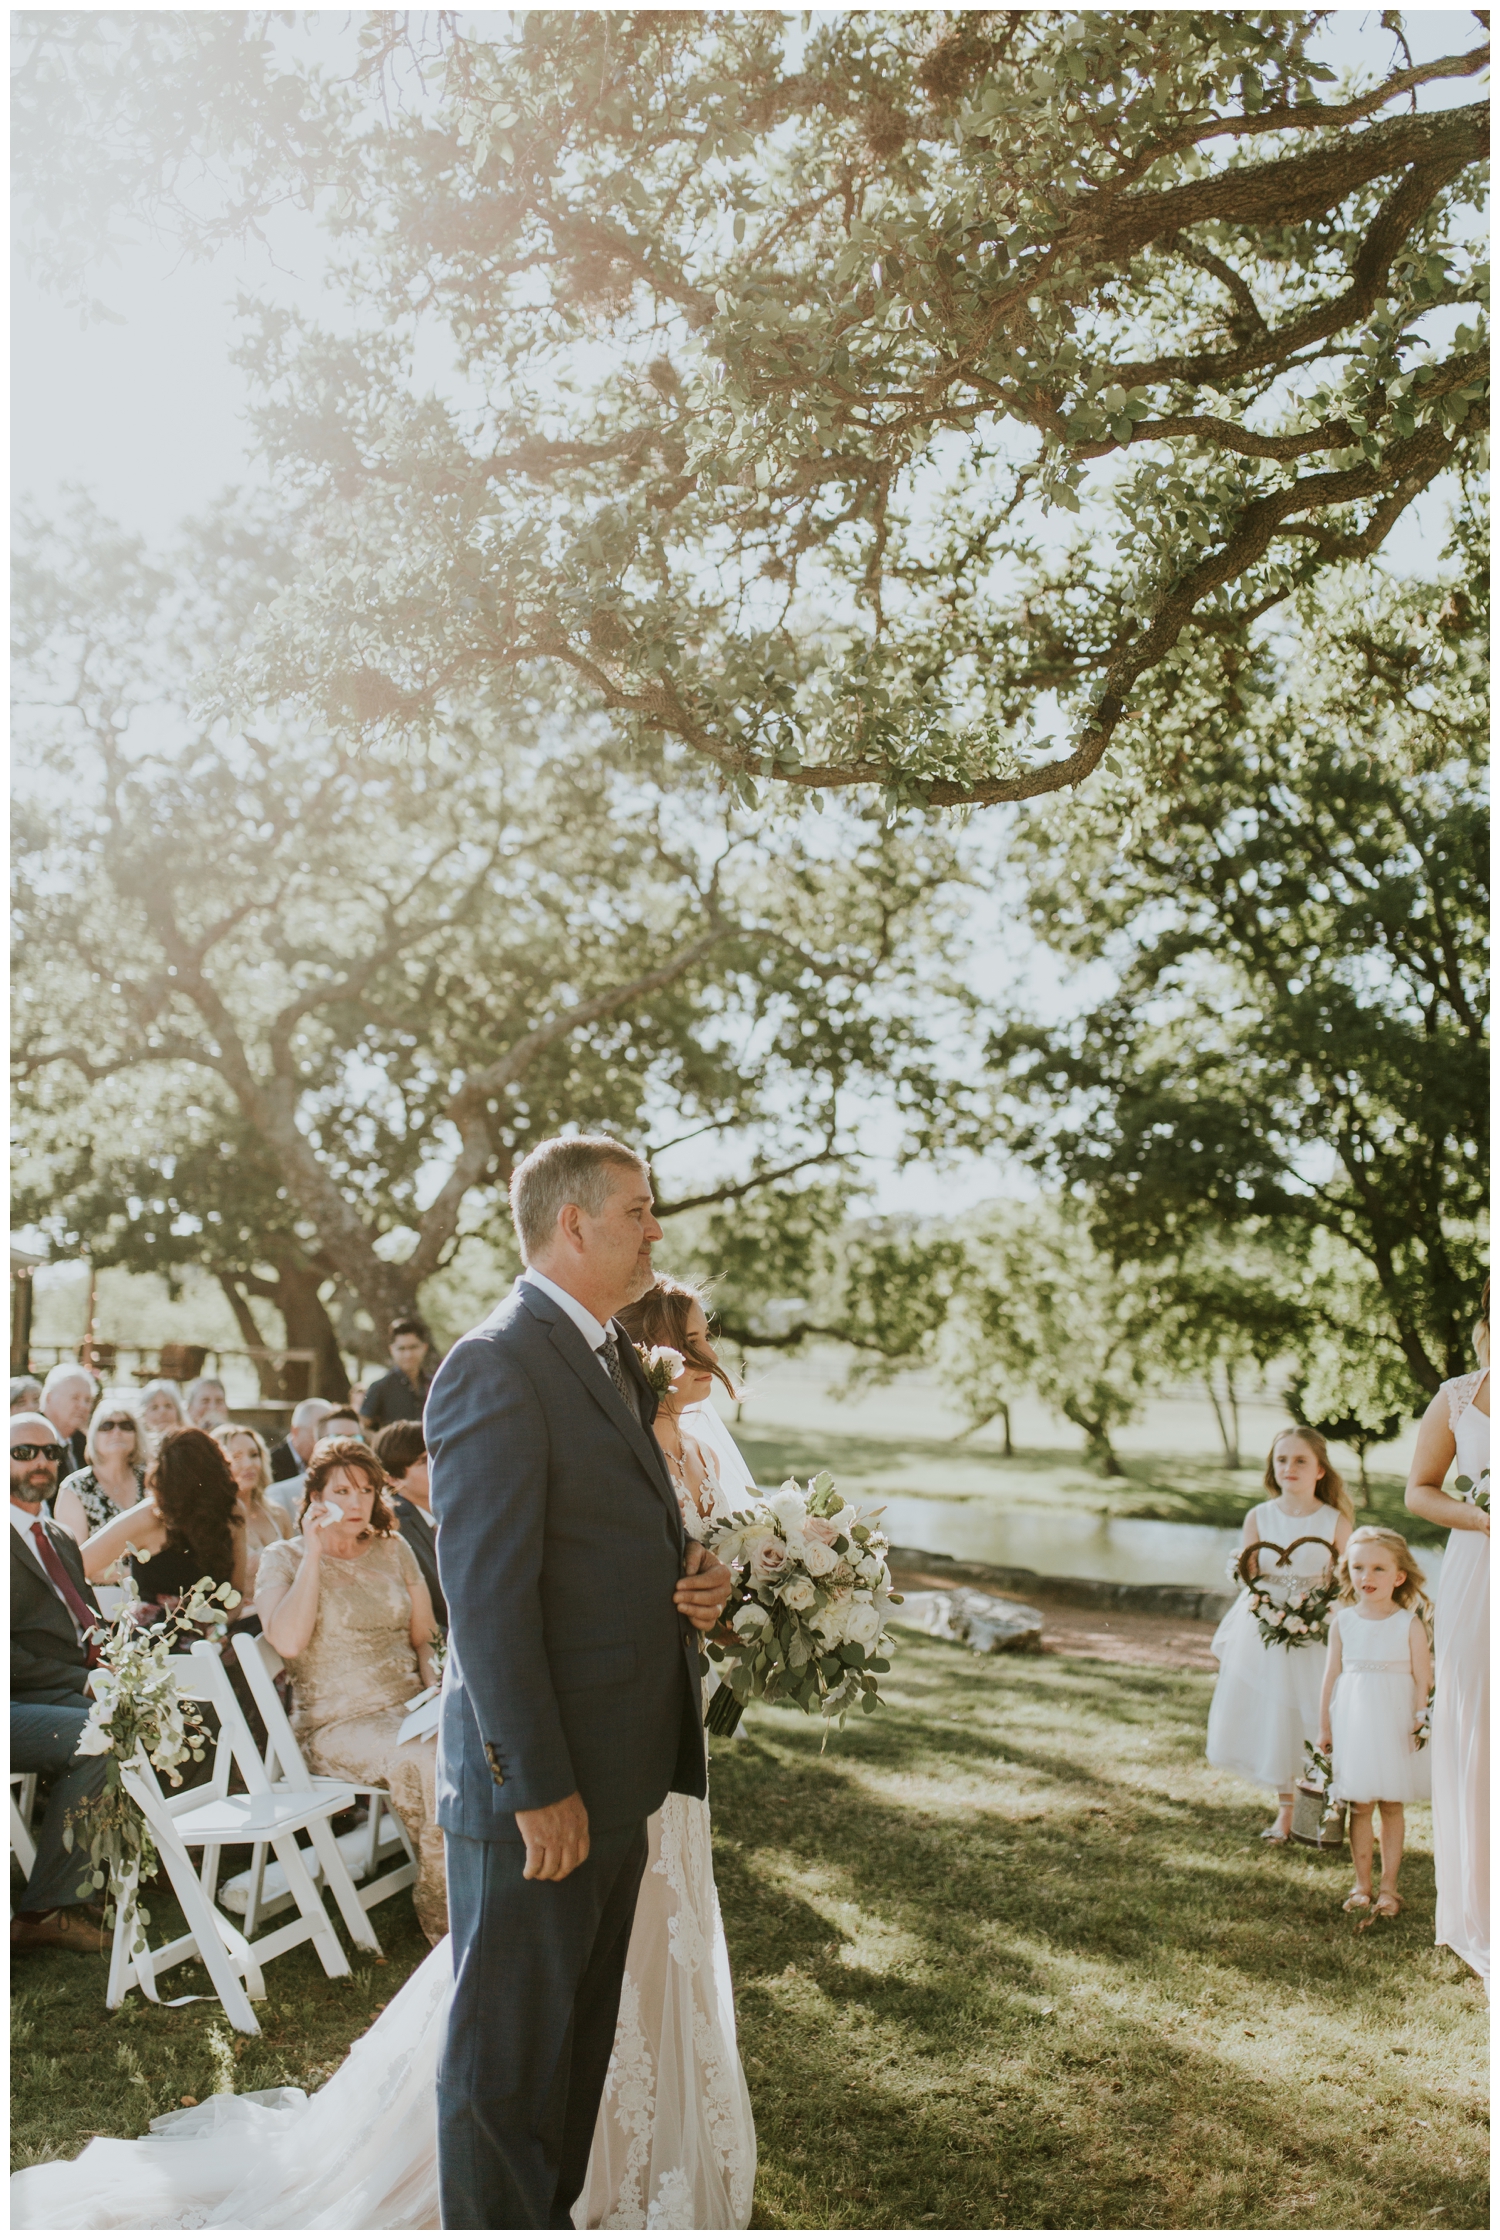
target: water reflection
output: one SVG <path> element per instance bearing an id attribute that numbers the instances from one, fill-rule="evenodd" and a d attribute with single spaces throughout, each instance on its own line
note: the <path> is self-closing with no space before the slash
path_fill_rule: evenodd
<path id="1" fill-rule="evenodd" d="M 1076 1510 L 1031 1509 L 982 1499 L 950 1500 L 885 1495 L 882 1523 L 892 1542 L 968 1561 L 1028 1568 L 1046 1576 L 1080 1577 L 1129 1584 L 1178 1584 L 1229 1592 L 1224 1566 L 1240 1545 L 1240 1530 L 1165 1521 L 1111 1518 Z M 1419 1557 L 1431 1590 L 1441 1567 L 1441 1549 L 1423 1546 Z"/>

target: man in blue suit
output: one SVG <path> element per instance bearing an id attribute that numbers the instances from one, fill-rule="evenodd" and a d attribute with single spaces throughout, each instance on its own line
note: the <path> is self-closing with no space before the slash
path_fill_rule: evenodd
<path id="1" fill-rule="evenodd" d="M 670 1790 L 706 1794 L 697 1636 L 718 1621 L 730 1574 L 687 1537 L 652 1425 L 656 1403 L 629 1338 L 611 1318 L 652 1285 L 651 1246 L 661 1238 L 643 1162 L 613 1138 L 584 1137 L 544 1142 L 515 1169 L 510 1199 L 526 1272 L 489 1318 L 455 1345 L 436 1374 L 424 1414 L 441 1579 L 451 1618 L 438 1750 L 438 1818 L 445 1831 L 456 1986 L 438 2081 L 440 2210 L 445 2229 L 566 2229 L 582 2186 L 614 2036 L 623 1971 L 646 1850 L 646 1822 Z"/>

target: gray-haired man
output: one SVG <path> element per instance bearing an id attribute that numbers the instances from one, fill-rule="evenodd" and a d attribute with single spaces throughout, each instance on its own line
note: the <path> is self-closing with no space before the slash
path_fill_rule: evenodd
<path id="1" fill-rule="evenodd" d="M 702 1797 L 706 1784 L 696 1638 L 719 1618 L 730 1574 L 686 1535 L 652 1424 L 657 1403 L 616 1313 L 651 1286 L 651 1247 L 661 1236 L 643 1163 L 611 1138 L 576 1138 L 541 1144 L 515 1171 L 511 1203 L 527 1269 L 508 1298 L 452 1349 L 438 1371 L 424 1412 L 440 1573 L 451 1619 L 438 1752 L 438 1817 L 445 1831 L 456 1986 L 438 2081 L 440 2209 L 446 2229 L 566 2229 L 582 2184 L 614 2036 L 623 1970 L 646 1851 L 646 1822 L 672 1789 Z"/>

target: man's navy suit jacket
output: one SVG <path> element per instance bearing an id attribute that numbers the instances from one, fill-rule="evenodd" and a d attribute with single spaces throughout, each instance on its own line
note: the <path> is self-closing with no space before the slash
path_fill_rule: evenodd
<path id="1" fill-rule="evenodd" d="M 706 1795 L 697 1633 L 672 1606 L 687 1548 L 681 1517 L 650 1423 L 656 1405 L 627 1334 L 613 1325 L 622 1361 L 637 1389 L 643 1421 L 637 1421 L 569 1315 L 525 1280 L 452 1349 L 437 1372 L 424 1413 L 440 1576 L 450 1618 L 438 1747 L 437 1816 L 444 1829 L 479 1841 L 520 1841 L 513 1815 L 581 1794 L 593 1828 L 609 1829 L 647 1818 L 671 1790 Z"/>

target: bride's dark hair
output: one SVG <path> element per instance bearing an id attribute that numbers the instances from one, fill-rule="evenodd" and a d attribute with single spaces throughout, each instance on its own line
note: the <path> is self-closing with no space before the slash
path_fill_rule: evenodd
<path id="1" fill-rule="evenodd" d="M 688 1335 L 688 1324 L 694 1307 L 702 1309 L 706 1319 L 711 1319 L 706 1291 L 696 1285 L 660 1274 L 651 1290 L 620 1312 L 617 1318 L 638 1347 L 669 1346 L 682 1355 L 687 1362 L 717 1379 L 732 1400 L 740 1397 L 737 1387 L 721 1364 L 711 1359 Z"/>

